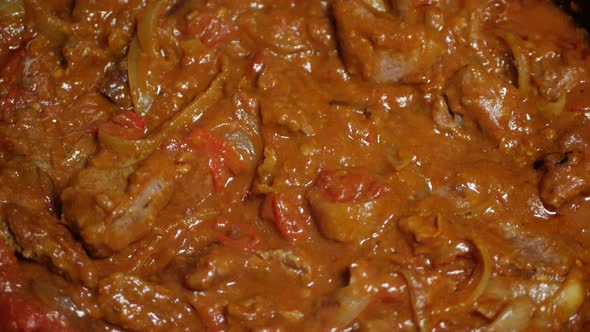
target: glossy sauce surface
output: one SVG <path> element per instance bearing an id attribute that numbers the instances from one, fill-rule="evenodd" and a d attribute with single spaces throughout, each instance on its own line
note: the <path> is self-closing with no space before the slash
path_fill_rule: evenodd
<path id="1" fill-rule="evenodd" d="M 586 34 L 552 3 L 539 0 L 443 0 L 439 1 L 333 0 L 184 0 L 5 0 L 0 5 L 0 331 L 392 331 L 534 331 L 549 330 L 582 331 L 590 328 L 590 49 Z"/>

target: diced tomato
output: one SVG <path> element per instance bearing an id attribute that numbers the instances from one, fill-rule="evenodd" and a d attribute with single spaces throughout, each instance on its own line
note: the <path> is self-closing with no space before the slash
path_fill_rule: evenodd
<path id="1" fill-rule="evenodd" d="M 198 36 L 203 44 L 210 47 L 215 48 L 219 47 L 229 40 L 230 37 L 234 30 L 232 21 L 226 9 L 223 8 L 219 9 L 205 9 L 198 12 L 193 15 L 189 15 L 187 19 L 187 33 L 189 34 Z"/>
<path id="2" fill-rule="evenodd" d="M 379 135 L 376 123 L 372 121 L 369 123 L 368 130 L 368 134 L 366 138 L 366 141 L 369 143 L 377 143 L 379 140 Z"/>
<path id="3" fill-rule="evenodd" d="M 130 111 L 115 116 L 108 121 L 98 125 L 98 129 L 110 135 L 129 140 L 136 140 L 142 138 L 144 135 L 147 124 L 145 118 Z"/>
<path id="4" fill-rule="evenodd" d="M 128 111 L 115 118 L 115 122 L 119 123 L 128 127 L 134 127 L 138 129 L 145 130 L 147 126 L 147 122 L 144 117 L 135 113 L 135 112 Z"/>
<path id="5" fill-rule="evenodd" d="M 214 186 L 216 191 L 221 191 L 225 185 L 225 181 L 221 167 L 218 165 L 219 161 L 218 159 L 214 158 L 210 158 L 208 162 L 208 166 L 212 177 L 213 179 Z"/>
<path id="6" fill-rule="evenodd" d="M 286 238 L 292 240 L 302 238 L 307 235 L 307 226 L 304 217 L 301 212 L 297 210 L 300 205 L 298 201 L 290 199 L 286 194 L 276 193 L 271 193 L 267 199 L 271 199 L 271 205 L 274 222 L 281 234 Z"/>
<path id="7" fill-rule="evenodd" d="M 249 79 L 253 79 L 262 72 L 264 68 L 266 60 L 269 56 L 269 52 L 265 49 L 258 51 L 252 56 L 251 64 L 247 67 L 246 77 Z"/>
<path id="8" fill-rule="evenodd" d="M 211 154 L 213 154 L 223 160 L 223 164 L 229 168 L 234 174 L 240 174 L 244 169 L 244 163 L 236 150 L 232 146 L 228 144 L 220 137 L 208 130 L 200 128 L 194 128 L 189 137 L 190 142 L 195 146 L 204 150 Z"/>
<path id="9" fill-rule="evenodd" d="M 322 172 L 319 177 L 316 186 L 324 191 L 329 198 L 335 202 L 339 202 L 343 203 L 359 201 L 368 201 L 379 197 L 385 191 L 385 187 L 378 182 L 366 173 L 359 172 L 337 171 L 330 171 L 326 172 Z"/>
<path id="10" fill-rule="evenodd" d="M 254 250 L 260 248 L 260 239 L 255 229 L 247 225 L 239 223 L 234 223 L 232 227 L 237 235 L 238 237 L 232 237 L 225 235 L 220 235 L 218 238 L 219 242 L 232 247 L 242 250 Z"/>
<path id="11" fill-rule="evenodd" d="M 25 298 L 16 289 L 15 285 L 22 282 L 22 276 L 17 258 L 11 251 L 3 240 L 0 239 L 0 288 L 0 327 L 0 331 L 6 332 L 39 331 L 53 332 L 62 331 L 66 332 L 73 331 L 65 319 L 60 315 L 53 312 L 50 316 L 48 311 L 43 309 L 41 305 L 35 303 L 34 299 Z"/>
<path id="12" fill-rule="evenodd" d="M 245 166 L 243 161 L 238 153 L 232 146 L 228 144 L 220 137 L 207 130 L 200 128 L 193 129 L 188 138 L 190 144 L 198 149 L 203 150 L 209 157 L 208 165 L 214 182 L 215 190 L 221 191 L 227 182 L 228 178 L 225 174 L 225 167 L 235 175 L 239 174 L 243 171 Z"/>
<path id="13" fill-rule="evenodd" d="M 43 309 L 31 300 L 23 298 L 17 293 L 4 293 L 0 295 L 0 331 L 7 332 L 59 332 L 67 332 L 74 331 L 62 315 L 51 313 Z"/>

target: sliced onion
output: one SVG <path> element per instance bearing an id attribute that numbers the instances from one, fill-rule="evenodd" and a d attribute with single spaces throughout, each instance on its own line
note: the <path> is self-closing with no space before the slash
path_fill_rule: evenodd
<path id="1" fill-rule="evenodd" d="M 384 0 L 363 0 L 363 2 L 369 6 L 377 11 L 382 12 L 386 12 L 387 10 L 387 6 Z"/>
<path id="2" fill-rule="evenodd" d="M 128 53 L 128 76 L 131 95 L 134 105 L 135 113 L 142 115 L 145 115 L 149 110 L 154 100 L 156 92 L 156 88 L 150 81 L 150 77 L 149 72 L 150 64 L 145 54 L 142 53 L 138 40 L 135 38 L 130 45 Z"/>
<path id="3" fill-rule="evenodd" d="M 71 31 L 71 28 L 69 24 L 53 14 L 38 0 L 25 0 L 26 11 L 31 13 L 38 31 L 39 31 L 51 41 L 60 44 L 64 42 Z"/>
<path id="4" fill-rule="evenodd" d="M 541 101 L 537 103 L 537 108 L 544 117 L 548 118 L 552 118 L 562 113 L 565 109 L 567 100 L 567 96 L 565 92 L 562 92 L 557 100 L 553 101 Z"/>
<path id="5" fill-rule="evenodd" d="M 153 57 L 157 57 L 158 52 L 158 48 L 156 32 L 158 20 L 165 8 L 166 0 L 160 0 L 150 4 L 144 11 L 142 16 L 138 23 L 137 32 L 137 37 L 142 50 L 149 56 Z"/>
<path id="6" fill-rule="evenodd" d="M 522 296 L 512 301 L 508 306 L 504 308 L 500 314 L 496 318 L 488 327 L 485 331 L 489 332 L 515 332 L 520 331 L 528 327 L 531 321 L 535 308 L 534 304 L 531 299 L 526 296 Z"/>
<path id="7" fill-rule="evenodd" d="M 120 137 L 99 129 L 98 135 L 98 139 L 102 147 L 114 152 L 126 155 L 136 160 L 141 160 L 151 154 L 156 146 L 156 142 L 152 139 L 131 140 Z"/>
<path id="8" fill-rule="evenodd" d="M 336 296 L 339 304 L 339 307 L 328 323 L 329 328 L 340 330 L 346 327 L 358 317 L 366 308 L 370 302 L 370 296 L 366 293 L 361 291 L 356 287 L 351 285 L 340 290 Z"/>
<path id="9" fill-rule="evenodd" d="M 221 71 L 210 84 L 208 88 L 200 95 L 195 98 L 189 105 L 175 115 L 168 122 L 164 123 L 156 133 L 148 138 L 137 140 L 131 140 L 109 134 L 107 131 L 99 130 L 98 137 L 100 143 L 102 147 L 115 152 L 126 154 L 139 160 L 143 159 L 153 152 L 161 143 L 165 139 L 173 132 L 187 128 L 193 124 L 201 118 L 205 110 L 222 98 L 223 94 L 223 85 L 227 77 L 229 67 L 227 61 L 223 59 Z"/>
<path id="10" fill-rule="evenodd" d="M 474 238 L 470 240 L 477 251 L 477 255 L 478 263 L 469 282 L 464 289 L 453 294 L 451 299 L 443 306 L 432 310 L 437 313 L 455 313 L 469 307 L 473 307 L 477 299 L 481 296 L 488 286 L 492 272 L 492 263 L 491 258 L 487 249 L 478 239 Z"/>
<path id="11" fill-rule="evenodd" d="M 501 301 L 506 301 L 512 297 L 513 293 L 509 286 L 508 282 L 502 279 L 495 278 L 490 280 L 484 294 L 485 297 Z"/>
<path id="12" fill-rule="evenodd" d="M 561 322 L 565 322 L 579 310 L 585 299 L 585 289 L 582 283 L 583 274 L 577 269 L 573 269 L 568 275 L 562 287 L 557 292 L 553 298 L 552 302 L 553 302 L 555 313 L 555 317 Z"/>
<path id="13" fill-rule="evenodd" d="M 422 285 L 409 270 L 402 269 L 397 272 L 405 278 L 409 288 L 410 299 L 412 307 L 413 317 L 414 322 L 420 332 L 431 331 L 430 320 L 427 313 L 426 309 L 427 301 L 427 296 Z"/>
<path id="14" fill-rule="evenodd" d="M 529 89 L 530 89 L 531 73 L 529 58 L 528 53 L 524 44 L 524 41 L 513 33 L 508 31 L 501 30 L 496 33 L 509 47 L 513 55 L 514 63 L 518 73 L 518 87 L 521 92 L 528 93 Z"/>
<path id="15" fill-rule="evenodd" d="M 206 91 L 196 98 L 186 107 L 181 111 L 175 114 L 172 119 L 164 124 L 154 138 L 159 141 L 164 137 L 168 135 L 171 131 L 182 129 L 185 129 L 200 119 L 206 109 L 223 97 L 223 85 L 226 80 L 229 73 L 229 61 L 226 57 L 222 57 L 221 71 L 210 84 Z"/>

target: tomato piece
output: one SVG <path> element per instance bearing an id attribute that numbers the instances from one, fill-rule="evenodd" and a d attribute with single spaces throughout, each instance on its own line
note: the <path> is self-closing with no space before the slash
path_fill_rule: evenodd
<path id="1" fill-rule="evenodd" d="M 98 129 L 109 135 L 128 140 L 136 140 L 140 139 L 144 136 L 147 123 L 144 117 L 129 111 L 115 116 L 108 121 L 100 124 Z"/>
<path id="2" fill-rule="evenodd" d="M 32 298 L 26 298 L 20 293 L 15 285 L 22 282 L 22 274 L 16 257 L 3 240 L 0 240 L 0 331 L 6 332 L 39 331 L 55 332 L 60 331 L 68 332 L 73 330 L 63 316 L 46 310 Z"/>
<path id="3" fill-rule="evenodd" d="M 189 136 L 189 140 L 192 145 L 196 147 L 204 150 L 208 153 L 216 156 L 220 159 L 224 161 L 224 165 L 228 167 L 234 174 L 238 174 L 242 172 L 245 166 L 239 154 L 232 146 L 227 143 L 220 137 L 208 130 L 200 128 L 194 128 Z"/>
<path id="4" fill-rule="evenodd" d="M 361 172 L 335 171 L 325 171 L 320 174 L 317 183 L 317 188 L 321 188 L 332 201 L 344 203 L 362 201 L 368 201 L 377 198 L 385 191 L 385 187 L 380 184 L 368 174 Z"/>
<path id="5" fill-rule="evenodd" d="M 239 237 L 231 237 L 227 235 L 219 235 L 218 239 L 222 244 L 226 245 L 242 250 L 246 250 L 250 251 L 252 250 L 259 249 L 261 241 L 255 229 L 247 225 L 239 223 L 235 223 L 231 226 L 234 228 L 235 232 L 240 234 Z"/>
<path id="6" fill-rule="evenodd" d="M 298 201 L 292 199 L 288 196 L 284 194 L 275 192 L 270 194 L 267 199 L 270 199 L 272 211 L 273 220 L 278 229 L 283 236 L 288 239 L 293 240 L 306 237 L 308 233 L 304 215 L 298 209 L 300 205 Z"/>
<path id="7" fill-rule="evenodd" d="M 187 17 L 187 26 L 186 30 L 188 34 L 199 36 L 202 43 L 208 47 L 217 48 L 221 46 L 228 41 L 234 30 L 232 21 L 226 9 L 222 8 L 220 9 L 205 9 Z"/>
<path id="8" fill-rule="evenodd" d="M 193 129 L 188 138 L 190 144 L 195 147 L 202 150 L 208 154 L 209 159 L 208 164 L 214 183 L 216 190 L 219 191 L 224 187 L 227 182 L 227 176 L 224 176 L 224 168 L 226 168 L 234 174 L 236 175 L 242 173 L 245 167 L 244 163 L 237 151 L 232 146 L 228 144 L 220 137 L 207 130 L 200 128 Z"/>
<path id="9" fill-rule="evenodd" d="M 0 295 L 0 330 L 6 332 L 38 331 L 49 332 L 74 332 L 73 328 L 68 323 L 63 316 L 52 312 L 51 313 L 43 309 L 31 300 L 28 300 L 22 297 L 17 293 L 4 293 Z"/>
<path id="10" fill-rule="evenodd" d="M 221 191 L 225 185 L 227 179 L 225 178 L 222 170 L 220 166 L 219 165 L 219 160 L 215 158 L 210 158 L 208 162 L 208 166 L 212 177 L 213 179 L 214 186 L 216 191 Z"/>
<path id="11" fill-rule="evenodd" d="M 129 127 L 134 127 L 138 129 L 145 130 L 147 126 L 147 122 L 145 118 L 131 111 L 128 111 L 115 118 L 114 119 L 115 122 L 123 125 Z"/>

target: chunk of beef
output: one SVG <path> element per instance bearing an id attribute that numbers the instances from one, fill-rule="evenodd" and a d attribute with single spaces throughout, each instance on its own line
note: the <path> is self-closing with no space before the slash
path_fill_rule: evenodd
<path id="1" fill-rule="evenodd" d="M 107 73 L 105 77 L 100 84 L 99 89 L 102 94 L 110 99 L 115 104 L 125 109 L 130 109 L 133 105 L 128 81 L 127 66 L 127 61 L 122 61 L 117 65 L 113 66 Z"/>
<path id="2" fill-rule="evenodd" d="M 190 289 L 201 290 L 206 290 L 213 286 L 216 282 L 225 277 L 232 274 L 239 269 L 243 269 L 247 256 L 243 251 L 234 248 L 223 246 L 214 246 L 209 249 L 200 259 L 193 271 L 186 276 L 185 283 Z"/>
<path id="3" fill-rule="evenodd" d="M 359 75 L 368 80 L 384 83 L 401 82 L 420 82 L 424 81 L 430 70 L 444 51 L 442 44 L 434 37 L 432 32 L 423 26 L 404 23 L 400 18 L 388 14 L 375 11 L 362 2 L 354 0 L 340 0 L 335 2 L 333 7 L 337 30 L 337 35 L 343 58 L 349 72 L 354 75 Z"/>
<path id="4" fill-rule="evenodd" d="M 13 237 L 16 249 L 23 257 L 48 265 L 53 270 L 76 282 L 81 282 L 85 285 L 91 287 L 97 283 L 95 267 L 80 244 L 75 240 L 69 230 L 56 219 L 42 213 L 38 214 L 31 212 L 28 208 L 12 204 L 3 208 L 6 222 Z"/>
<path id="5" fill-rule="evenodd" d="M 301 253 L 295 252 L 291 250 L 277 249 L 264 251 L 257 251 L 256 255 L 266 262 L 271 263 L 275 262 L 279 264 L 282 269 L 286 272 L 293 275 L 299 276 L 304 281 L 309 283 L 312 279 L 312 265 L 308 258 Z"/>
<path id="6" fill-rule="evenodd" d="M 347 242 L 359 241 L 365 239 L 378 230 L 381 225 L 386 211 L 390 206 L 382 196 L 387 189 L 372 176 L 362 171 L 352 170 L 350 171 L 341 171 L 325 172 L 321 174 L 314 188 L 309 192 L 308 197 L 314 218 L 322 232 L 327 238 L 338 241 Z"/>
<path id="7" fill-rule="evenodd" d="M 114 155 L 104 154 L 94 160 L 91 166 L 81 171 L 70 187 L 66 188 L 62 193 L 63 211 L 63 217 L 81 236 L 88 250 L 95 256 L 107 256 L 124 248 L 131 243 L 141 238 L 149 232 L 154 221 L 159 212 L 168 202 L 172 193 L 177 168 L 174 157 L 165 152 L 157 152 L 141 163 L 136 171 L 133 166 L 122 166 L 118 167 L 112 164 L 125 161 L 119 161 Z"/>
<path id="8" fill-rule="evenodd" d="M 20 158 L 16 158 L 9 161 L 0 168 L 0 203 L 12 203 L 24 206 L 33 211 L 53 211 L 55 207 L 54 204 L 54 187 L 51 178 L 32 162 Z"/>
<path id="9" fill-rule="evenodd" d="M 498 77 L 488 73 L 483 68 L 476 66 L 467 66 L 456 73 L 447 84 L 445 93 L 451 111 L 472 119 L 477 122 L 485 134 L 491 138 L 499 141 L 510 132 L 526 132 L 528 125 L 527 113 L 532 115 L 531 106 L 520 97 L 516 88 Z"/>
<path id="10" fill-rule="evenodd" d="M 560 153 L 549 155 L 545 160 L 545 165 L 546 171 L 543 176 L 540 183 L 540 193 L 543 203 L 551 207 L 556 208 L 579 195 L 590 193 L 590 133 L 585 126 L 579 126 L 560 137 L 559 144 Z M 559 158 L 550 158 L 555 156 Z"/>
<path id="11" fill-rule="evenodd" d="M 144 281 L 138 277 L 117 273 L 100 281 L 98 293 L 98 303 L 106 321 L 117 326 L 133 331 L 187 331 L 202 330 L 202 326 L 194 310 L 190 306 L 168 289 L 162 286 Z"/>

